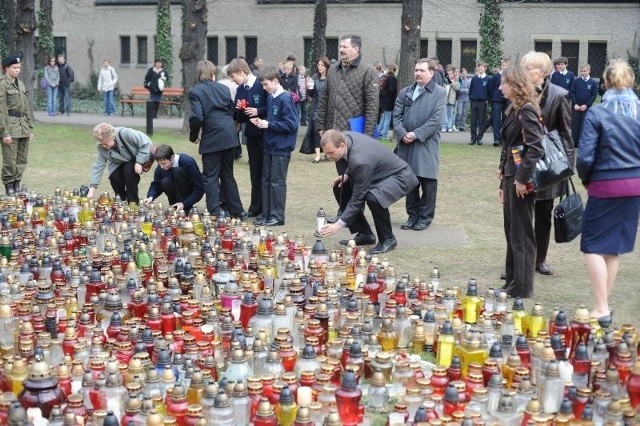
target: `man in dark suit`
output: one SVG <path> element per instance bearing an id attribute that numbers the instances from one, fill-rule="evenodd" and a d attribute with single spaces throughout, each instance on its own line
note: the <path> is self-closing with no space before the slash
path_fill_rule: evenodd
<path id="1" fill-rule="evenodd" d="M 435 213 L 439 159 L 440 125 L 445 111 L 447 94 L 445 89 L 437 84 L 434 77 L 437 73 L 435 61 L 429 59 L 420 59 L 416 64 L 414 70 L 415 83 L 401 90 L 395 102 L 394 115 L 395 131 L 398 147 L 398 156 L 409 164 L 412 170 L 418 178 L 419 184 L 406 195 L 406 209 L 409 219 L 400 227 L 406 230 L 411 229 L 418 231 L 427 229 L 433 220 Z"/>
<path id="2" fill-rule="evenodd" d="M 333 179 L 332 186 L 341 188 L 340 194 L 337 198 L 342 212 L 337 222 L 323 227 L 319 232 L 323 237 L 336 234 L 343 226 L 348 226 L 351 233 L 356 233 L 355 242 L 359 245 L 374 244 L 376 239 L 363 212 L 365 201 L 372 214 L 379 242 L 369 253 L 378 254 L 388 252 L 397 246 L 397 240 L 393 234 L 389 210 L 389 206 L 408 193 L 418 185 L 418 181 L 408 164 L 395 155 L 387 148 L 370 137 L 352 131 L 342 132 L 331 129 L 325 132 L 321 140 L 321 145 L 327 158 L 338 163 L 337 167 L 345 172 Z M 339 242 L 346 245 L 347 240 Z"/>
<path id="3" fill-rule="evenodd" d="M 234 106 L 230 93 L 227 87 L 215 81 L 215 65 L 208 60 L 198 62 L 196 74 L 199 83 L 192 88 L 189 94 L 189 100 L 191 105 L 190 128 L 189 141 L 199 144 L 199 152 L 202 156 L 203 174 L 207 209 L 212 216 L 217 216 L 221 214 L 220 201 L 220 194 L 222 190 L 230 215 L 244 220 L 248 216 L 243 208 L 233 171 L 234 159 L 234 153 L 237 142 L 236 129 L 233 116 Z"/>
<path id="4" fill-rule="evenodd" d="M 506 107 L 508 106 L 508 102 L 505 98 L 500 88 L 503 70 L 509 67 L 510 63 L 510 58 L 504 56 L 501 60 L 501 70 L 492 75 L 489 81 L 488 88 L 488 93 L 491 103 L 491 112 L 492 126 L 494 138 L 493 146 L 496 147 L 502 145 L 501 136 L 501 131 L 503 120 L 505 116 Z"/>

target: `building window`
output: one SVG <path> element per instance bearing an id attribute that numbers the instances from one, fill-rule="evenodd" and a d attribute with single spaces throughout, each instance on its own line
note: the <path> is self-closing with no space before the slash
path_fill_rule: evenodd
<path id="1" fill-rule="evenodd" d="M 461 52 L 460 67 L 466 69 L 471 74 L 475 68 L 476 61 L 477 55 L 477 40 L 461 40 Z"/>
<path id="2" fill-rule="evenodd" d="M 603 74 L 607 64 L 607 42 L 588 42 L 588 62 L 591 68 L 591 75 L 597 78 L 601 78 Z"/>
<path id="3" fill-rule="evenodd" d="M 338 49 L 339 43 L 339 39 L 337 38 L 327 38 L 326 41 L 326 55 L 330 60 L 334 59 L 338 60 L 339 56 Z"/>
<path id="4" fill-rule="evenodd" d="M 236 58 L 238 54 L 237 49 L 238 42 L 237 37 L 225 37 L 226 57 L 226 63 L 228 64 L 231 60 Z"/>
<path id="5" fill-rule="evenodd" d="M 248 64 L 252 64 L 255 59 L 258 55 L 258 41 L 257 37 L 245 37 L 245 58 Z"/>
<path id="6" fill-rule="evenodd" d="M 218 41 L 219 41 L 217 36 L 210 36 L 212 37 L 207 37 L 207 60 L 208 60 L 215 64 L 218 64 Z"/>
<path id="7" fill-rule="evenodd" d="M 66 54 L 67 50 L 66 45 L 66 37 L 54 37 L 54 55 L 56 56 L 60 54 Z"/>
<path id="8" fill-rule="evenodd" d="M 428 58 L 428 39 L 421 39 L 420 42 L 420 58 Z"/>
<path id="9" fill-rule="evenodd" d="M 441 64 L 445 67 L 449 64 L 451 64 L 452 56 L 452 40 L 437 39 L 436 42 L 436 56 Z"/>
<path id="10" fill-rule="evenodd" d="M 534 51 L 539 52 L 546 53 L 552 60 L 553 61 L 554 59 L 552 55 L 552 42 L 550 41 L 545 41 L 535 40 L 534 43 Z"/>
<path id="11" fill-rule="evenodd" d="M 128 36 L 120 36 L 120 63 L 127 65 L 131 63 L 131 38 Z"/>
<path id="12" fill-rule="evenodd" d="M 137 36 L 137 65 L 146 65 L 148 62 L 148 38 L 145 36 Z"/>
<path id="13" fill-rule="evenodd" d="M 578 74 L 579 60 L 579 42 L 567 42 L 563 41 L 561 44 L 561 56 L 566 57 L 568 61 L 567 69 L 573 72 L 577 75 Z"/>

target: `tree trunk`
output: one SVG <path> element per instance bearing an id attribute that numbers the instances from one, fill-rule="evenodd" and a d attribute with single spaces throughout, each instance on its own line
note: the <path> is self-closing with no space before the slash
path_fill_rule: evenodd
<path id="1" fill-rule="evenodd" d="M 419 58 L 420 52 L 420 39 L 421 31 L 422 9 L 423 0 L 403 0 L 401 23 L 401 46 L 398 77 L 398 82 L 399 88 L 406 87 L 414 81 L 413 74 L 414 67 Z"/>
<path id="2" fill-rule="evenodd" d="M 305 58 L 313 71 L 315 69 L 314 64 L 320 57 L 326 56 L 326 38 L 327 16 L 327 0 L 315 0 L 314 17 L 314 22 L 313 37 L 311 53 L 311 58 Z"/>
<path id="3" fill-rule="evenodd" d="M 36 27 L 35 10 L 35 0 L 18 0 L 16 12 L 15 30 L 16 36 L 15 42 L 16 46 L 15 50 L 21 59 L 22 67 L 20 78 L 23 82 L 27 90 L 30 107 L 33 111 L 33 75 L 35 67 L 34 60 L 34 35 Z"/>
<path id="4" fill-rule="evenodd" d="M 16 48 L 15 43 L 16 36 L 14 31 L 8 30 L 14 28 L 9 24 L 16 22 L 16 0 L 2 0 L 3 17 L 2 22 L 0 22 L 5 30 L 0 32 L 2 34 L 3 48 L 2 56 L 3 58 L 9 54 L 13 54 Z"/>
<path id="5" fill-rule="evenodd" d="M 179 56 L 182 63 L 182 73 L 183 79 L 185 112 L 183 126 L 183 130 L 187 131 L 189 128 L 190 105 L 188 101 L 188 94 L 191 88 L 196 83 L 196 69 L 197 63 L 205 58 L 205 53 L 208 13 L 205 0 L 183 0 L 183 13 L 182 44 Z"/>

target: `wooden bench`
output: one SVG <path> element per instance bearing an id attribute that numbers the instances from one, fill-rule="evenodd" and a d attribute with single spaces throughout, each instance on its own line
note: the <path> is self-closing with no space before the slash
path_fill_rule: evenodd
<path id="1" fill-rule="evenodd" d="M 121 116 L 123 116 L 125 105 L 129 106 L 131 116 L 135 115 L 132 107 L 136 104 L 144 104 L 149 100 L 150 94 L 146 88 L 142 86 L 134 86 L 129 94 L 124 94 L 120 96 L 121 110 Z M 180 117 L 182 116 L 182 107 L 184 100 L 184 89 L 180 87 L 168 87 L 164 89 L 160 104 L 169 107 L 169 108 L 176 107 L 177 110 Z"/>

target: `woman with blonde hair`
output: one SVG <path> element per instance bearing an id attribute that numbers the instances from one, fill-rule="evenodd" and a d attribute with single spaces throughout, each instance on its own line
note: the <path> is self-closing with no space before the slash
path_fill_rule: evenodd
<path id="1" fill-rule="evenodd" d="M 537 98 L 544 124 L 549 131 L 557 130 L 564 144 L 564 148 L 573 166 L 575 160 L 575 148 L 571 133 L 572 119 L 569 92 L 565 89 L 551 82 L 549 77 L 552 70 L 552 61 L 546 53 L 530 51 L 523 56 L 520 63 L 526 70 L 536 89 Z M 550 239 L 554 199 L 565 193 L 567 180 L 544 190 L 536 192 L 534 223 L 534 229 L 536 240 L 536 271 L 545 275 L 553 275 L 553 270 L 547 265 L 546 260 Z"/>
<path id="2" fill-rule="evenodd" d="M 587 189 L 588 198 L 583 217 L 583 229 L 581 241 L 581 250 L 585 255 L 588 273 L 594 295 L 594 304 L 591 314 L 605 328 L 611 325 L 612 318 L 608 302 L 619 268 L 619 255 L 633 250 L 637 233 L 640 205 L 640 101 L 633 91 L 634 74 L 629 64 L 623 61 L 614 61 L 605 71 L 603 78 L 607 89 L 600 104 L 587 111 L 578 152 L 577 169 L 580 178 Z"/>
<path id="3" fill-rule="evenodd" d="M 531 298 L 533 294 L 536 243 L 534 234 L 533 221 L 535 194 L 528 186 L 535 169 L 536 164 L 544 155 L 542 144 L 543 130 L 539 120 L 540 113 L 535 96 L 535 90 L 525 68 L 520 65 L 514 65 L 504 70 L 500 88 L 505 97 L 511 101 L 502 129 L 503 146 L 497 176 L 501 181 L 500 192 L 503 202 L 504 230 L 507 244 L 506 263 L 506 283 L 503 287 L 509 296 L 514 297 Z"/>

